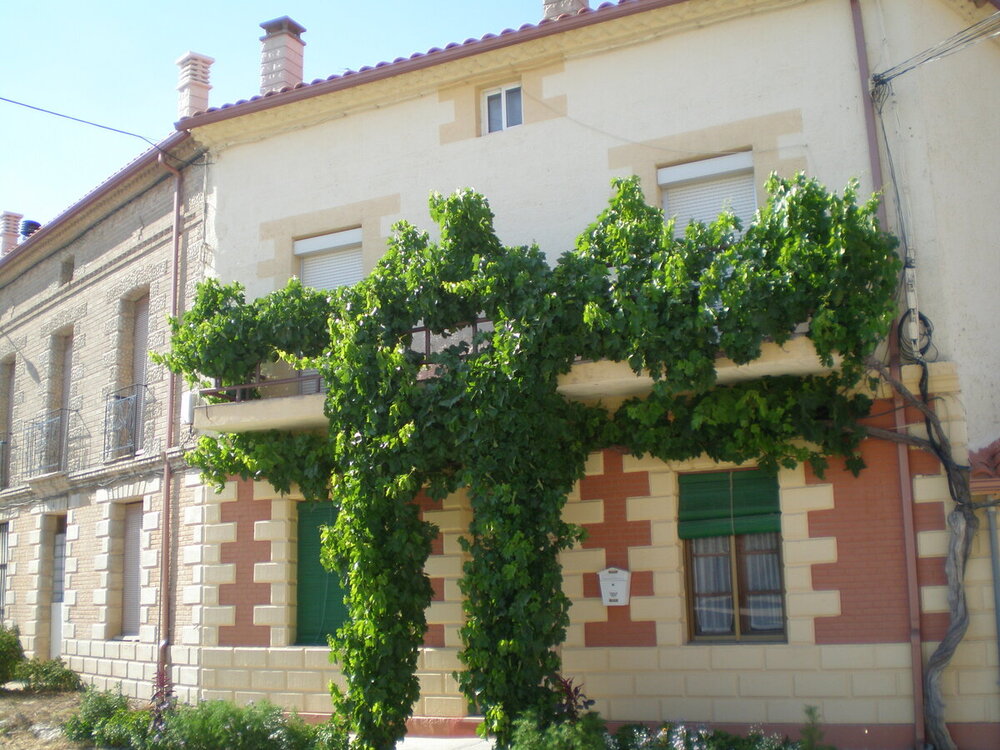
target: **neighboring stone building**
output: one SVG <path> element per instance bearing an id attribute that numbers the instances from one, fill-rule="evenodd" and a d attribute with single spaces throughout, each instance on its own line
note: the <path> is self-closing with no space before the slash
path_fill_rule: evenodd
<path id="1" fill-rule="evenodd" d="M 119 684 L 130 695 L 150 696 L 157 677 L 163 621 L 175 617 L 172 599 L 163 595 L 161 571 L 172 570 L 163 554 L 165 525 L 173 526 L 168 546 L 174 556 L 186 540 L 177 538 L 178 520 L 164 511 L 187 491 L 176 420 L 177 379 L 148 360 L 149 351 L 163 350 L 170 338 L 166 317 L 194 292 L 191 280 L 203 274 L 202 155 L 189 135 L 177 133 L 138 158 L 50 224 L 19 238 L 14 230 L 21 216 L 5 212 L 3 253 L 0 262 L 0 441 L 0 618 L 18 627 L 29 656 L 61 657 L 99 687 Z M 186 610 L 175 613 L 177 626 L 191 615 Z M 171 593 L 184 578 L 170 581 Z M 38 225 L 26 222 L 28 233 Z"/>
<path id="2" fill-rule="evenodd" d="M 902 305 L 935 325 L 913 330 L 931 365 L 931 388 L 960 462 L 973 453 L 980 496 L 1000 490 L 995 445 L 1000 436 L 999 349 L 988 344 L 996 312 L 997 239 L 990 222 L 1000 182 L 989 132 L 1000 119 L 1000 48 L 994 38 L 896 77 L 878 115 L 868 96 L 869 72 L 887 70 L 989 16 L 1000 0 L 627 0 L 590 10 L 584 0 L 543 3 L 544 21 L 308 84 L 301 83 L 304 28 L 287 18 L 265 23 L 260 97 L 208 110 L 206 57 L 181 60 L 191 85 L 173 149 L 207 149 L 209 167 L 189 166 L 182 211 L 183 279 L 189 285 L 208 266 L 224 281 L 239 280 L 253 297 L 281 288 L 292 274 L 320 288 L 354 282 L 374 266 L 396 219 L 426 226 L 427 193 L 470 186 L 488 196 L 505 244 L 536 243 L 554 260 L 606 204 L 611 177 L 637 174 L 650 201 L 682 219 L 712 217 L 724 203 L 746 216 L 760 200 L 765 176 L 803 171 L 837 190 L 857 176 L 865 193 L 886 184 L 889 229 L 907 237 L 916 283 Z M 948 625 L 944 570 L 948 489 L 939 465 L 920 452 L 870 439 L 862 448 L 869 467 L 858 479 L 836 466 L 821 480 L 804 467 L 783 471 L 760 491 L 780 515 L 780 530 L 760 539 L 770 582 L 760 609 L 732 586 L 723 594 L 755 622 L 713 621 L 691 574 L 693 554 L 726 559 L 742 574 L 747 563 L 722 547 L 697 549 L 679 523 L 705 483 L 728 482 L 737 467 L 699 460 L 671 464 L 607 451 L 594 456 L 567 505 L 566 518 L 588 528 L 589 540 L 563 557 L 572 622 L 562 653 L 564 667 L 611 721 L 674 720 L 795 732 L 806 705 L 817 705 L 837 747 L 909 748 L 920 741 L 922 666 Z M 0 495 L 8 514 L 8 621 L 20 624 L 30 650 L 46 653 L 52 552 L 65 527 L 68 604 L 61 653 L 100 686 L 122 677 L 130 694 L 149 694 L 152 673 L 109 658 L 133 648 L 119 633 L 121 546 L 131 501 L 143 500 L 143 582 L 137 659 L 155 665 L 153 646 L 165 633 L 174 692 L 186 699 L 270 700 L 310 715 L 330 712 L 326 683 L 338 677 L 313 621 L 336 618 L 337 594 L 310 567 L 310 535 L 322 521 L 317 510 L 260 482 L 233 481 L 218 495 L 190 479 L 172 488 L 172 541 L 164 558 L 160 540 L 166 377 L 151 367 L 146 414 L 154 420 L 140 458 L 83 462 L 45 482 L 19 469 Z M 159 226 L 161 268 L 169 268 L 169 175 L 147 192 L 120 192 L 119 209 L 96 223 L 72 211 L 0 261 L 1 282 L 20 292 L 0 309 L 0 376 L 15 383 L 0 389 L 0 431 L 31 424 L 37 413 L 60 406 L 78 409 L 73 450 L 99 439 L 106 396 L 129 380 L 117 357 L 146 286 L 155 321 L 167 310 L 161 273 L 144 277 L 143 241 Z M 471 519 L 468 504 L 458 495 L 422 508 L 442 530 L 427 570 L 434 586 L 414 729 L 444 733 L 469 732 L 475 724 L 451 674 L 459 665 L 461 537 Z M 984 522 L 966 578 L 972 625 L 944 679 L 947 716 L 962 748 L 1000 746 L 1000 697 L 989 538 Z M 324 425 L 321 394 L 298 395 L 198 408 L 194 426 L 206 430 L 313 429 Z M 619 362 L 578 364 L 561 385 L 567 398 L 617 400 L 650 387 Z M 797 338 L 744 369 L 719 361 L 720 379 L 821 370 L 813 352 Z M 72 358 L 74 391 L 58 401 L 69 326 L 74 337 L 103 338 L 99 365 Z M 603 607 L 595 574 L 610 565 L 632 571 L 629 605 Z M 882 394 L 872 414 L 888 429 L 923 429 Z M 162 592 L 153 585 L 161 568 L 171 580 L 173 627 L 155 631 Z M 149 155 L 118 177 L 123 191 L 158 169 Z M 106 270 L 107 285 L 81 298 L 82 274 Z M 67 255 L 77 258 L 68 288 L 57 283 Z M 162 211 L 140 223 L 141 207 L 156 194 Z M 304 581 L 327 592 L 330 606 L 318 607 Z M 165 346 L 163 323 L 151 327 L 150 348 Z M 91 196 L 95 220 L 109 213 Z"/>

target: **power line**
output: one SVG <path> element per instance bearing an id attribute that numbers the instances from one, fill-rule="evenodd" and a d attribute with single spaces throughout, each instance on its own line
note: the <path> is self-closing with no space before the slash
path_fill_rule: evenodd
<path id="1" fill-rule="evenodd" d="M 968 47 L 980 41 L 1000 35 L 1000 10 L 982 21 L 957 33 L 951 37 L 881 73 L 877 73 L 872 76 L 872 82 L 876 88 L 886 85 L 893 79 L 908 72 L 921 65 L 938 60 Z"/>
<path id="2" fill-rule="evenodd" d="M 0 101 L 6 102 L 40 112 L 117 133 L 141 139 L 151 146 L 160 150 L 156 142 L 141 135 L 128 131 L 126 131 L 65 114 L 29 104 L 0 96 Z"/>

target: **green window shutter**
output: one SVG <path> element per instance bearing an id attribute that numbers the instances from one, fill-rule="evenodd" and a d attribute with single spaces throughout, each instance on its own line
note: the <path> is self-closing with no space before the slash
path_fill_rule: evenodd
<path id="1" fill-rule="evenodd" d="M 679 536 L 683 539 L 688 539 L 756 533 L 780 532 L 780 509 L 777 478 L 759 470 L 680 475 L 679 480 L 680 493 Z"/>
<path id="2" fill-rule="evenodd" d="M 343 601 L 344 593 L 338 574 L 327 571 L 320 562 L 320 527 L 327 525 L 332 525 L 336 518 L 336 507 L 331 503 L 303 503 L 298 503 L 297 621 L 297 645 L 326 645 L 328 635 L 334 634 L 347 618 L 347 611 Z"/>

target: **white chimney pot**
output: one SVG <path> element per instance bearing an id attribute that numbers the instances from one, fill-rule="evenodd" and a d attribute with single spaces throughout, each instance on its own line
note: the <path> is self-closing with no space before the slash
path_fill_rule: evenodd
<path id="1" fill-rule="evenodd" d="M 210 67 L 214 62 L 213 58 L 193 52 L 189 52 L 179 58 L 176 62 L 180 69 L 179 82 L 177 88 L 179 93 L 178 100 L 178 116 L 182 119 L 207 110 L 211 86 L 209 82 Z"/>

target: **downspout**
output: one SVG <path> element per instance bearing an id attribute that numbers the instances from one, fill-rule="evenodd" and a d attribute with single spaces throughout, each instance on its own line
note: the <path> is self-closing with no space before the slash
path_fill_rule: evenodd
<path id="1" fill-rule="evenodd" d="M 917 572 L 917 556 L 912 487 L 908 447 L 897 442 L 897 458 L 902 520 L 905 564 L 914 724 L 914 747 L 922 749 L 925 745 L 924 683 L 922 645 L 920 627 L 920 596 Z M 870 72 L 864 28 L 859 0 L 850 0 L 861 89 L 865 102 L 863 107 L 872 180 L 876 190 L 881 190 L 884 185 L 878 146 L 874 105 L 870 92 Z M 889 337 L 890 373 L 899 380 L 901 367 L 899 348 L 895 324 Z M 904 406 L 900 394 L 893 393 L 894 428 L 901 434 L 906 430 Z M 880 202 L 878 213 L 882 226 L 887 226 L 887 216 L 884 202 Z"/>
<path id="2" fill-rule="evenodd" d="M 171 464 L 171 454 L 174 444 L 177 380 L 177 375 L 170 371 L 168 379 L 169 387 L 167 399 L 167 429 L 163 459 L 163 500 L 160 572 L 159 642 L 155 688 L 157 701 L 164 701 L 171 692 L 169 649 L 171 644 L 170 634 L 171 614 L 173 603 L 171 580 L 173 570 L 172 543 L 172 494 L 173 472 Z M 174 176 L 170 317 L 177 317 L 179 311 L 181 227 L 181 200 L 183 184 L 182 172 L 167 163 L 164 153 L 159 153 L 158 163 Z"/>

